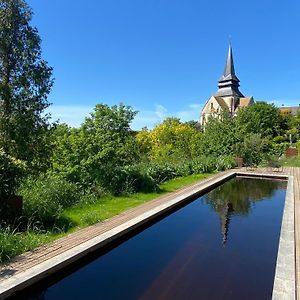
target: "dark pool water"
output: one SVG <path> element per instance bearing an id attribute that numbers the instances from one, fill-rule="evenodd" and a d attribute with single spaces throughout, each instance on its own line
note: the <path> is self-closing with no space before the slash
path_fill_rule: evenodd
<path id="1" fill-rule="evenodd" d="M 38 286 L 33 287 L 24 295 L 20 295 L 20 299 L 45 299 L 49 300 L 86 299 L 150 299 L 210 299 L 250 300 L 271 299 L 277 252 L 286 188 L 286 181 L 239 178 L 234 178 L 205 195 L 199 198 L 139 233 L 105 254 L 95 259 L 57 282 L 53 279 Z"/>

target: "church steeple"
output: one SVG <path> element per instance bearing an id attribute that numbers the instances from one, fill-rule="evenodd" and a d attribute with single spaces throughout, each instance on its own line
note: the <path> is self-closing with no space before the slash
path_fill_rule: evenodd
<path id="1" fill-rule="evenodd" d="M 232 48 L 230 44 L 229 47 L 226 63 L 225 66 L 224 73 L 220 79 L 219 82 L 218 86 L 219 88 L 215 96 L 219 96 L 223 97 L 230 96 L 240 97 L 244 97 L 243 95 L 239 90 L 239 80 L 235 74 L 234 62 L 233 61 Z"/>

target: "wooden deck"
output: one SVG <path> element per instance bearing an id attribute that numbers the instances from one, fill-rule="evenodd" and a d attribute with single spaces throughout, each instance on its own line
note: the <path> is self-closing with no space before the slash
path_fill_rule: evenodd
<path id="1" fill-rule="evenodd" d="M 52 258 L 99 235 L 108 231 L 162 204 L 179 195 L 183 195 L 187 192 L 193 190 L 201 185 L 208 184 L 216 178 L 233 171 L 225 171 L 227 172 L 222 172 L 172 193 L 163 196 L 120 214 L 110 219 L 78 231 L 39 248 L 33 251 L 28 252 L 19 256 L 9 263 L 0 265 L 0 284 L 7 279 L 19 274 Z M 299 300 L 300 288 L 300 219 L 300 196 L 299 192 L 300 176 L 300 168 L 295 168 L 285 167 L 281 173 L 263 168 L 252 170 L 256 173 L 288 175 L 292 175 L 294 179 L 295 215 L 296 268 L 296 284 L 297 298 Z M 246 171 L 246 169 L 240 169 L 234 171 Z"/>

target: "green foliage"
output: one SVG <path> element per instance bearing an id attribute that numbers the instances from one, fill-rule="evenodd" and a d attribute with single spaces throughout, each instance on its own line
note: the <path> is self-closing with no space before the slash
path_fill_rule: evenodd
<path id="1" fill-rule="evenodd" d="M 243 156 L 245 160 L 245 162 L 251 165 L 254 164 L 254 165 L 258 165 L 261 161 L 263 157 L 262 151 L 264 147 L 264 143 L 262 139 L 261 138 L 260 134 L 256 134 L 250 133 L 244 139 L 243 146 L 244 150 L 244 154 Z"/>
<path id="2" fill-rule="evenodd" d="M 202 131 L 202 128 L 199 122 L 194 120 L 190 120 L 190 121 L 183 123 L 186 125 L 187 125 L 193 129 L 200 132 Z"/>
<path id="3" fill-rule="evenodd" d="M 288 158 L 287 158 L 282 161 L 282 165 L 284 166 L 291 167 L 300 167 L 300 156 L 298 155 L 299 156 L 295 156 Z"/>
<path id="4" fill-rule="evenodd" d="M 231 117 L 226 113 L 225 113 L 219 117 L 221 118 L 209 118 L 209 119 L 205 128 L 205 131 L 197 148 L 199 155 L 211 155 L 215 156 L 224 155 L 232 155 L 235 151 L 235 145 L 243 140 L 243 135 L 239 129 L 236 125 L 235 119 Z"/>
<path id="5" fill-rule="evenodd" d="M 60 219 L 63 209 L 79 203 L 82 195 L 75 183 L 70 183 L 61 178 L 40 176 L 42 177 L 36 178 L 29 177 L 22 183 L 18 191 L 19 194 L 23 196 L 24 205 L 23 212 L 25 218 L 34 222 L 38 222 L 45 228 L 50 228 L 54 226 L 70 226 L 67 221 L 63 225 L 64 220 Z"/>
<path id="6" fill-rule="evenodd" d="M 216 157 L 212 156 L 202 156 L 197 159 L 193 160 L 191 164 L 192 173 L 195 174 L 207 173 L 211 173 L 215 171 L 221 171 L 232 168 L 236 165 L 232 156 L 225 155 L 221 155 Z"/>
<path id="7" fill-rule="evenodd" d="M 154 162 L 150 164 L 149 165 L 146 171 L 149 176 L 158 184 L 166 181 L 180 176 L 175 164 L 166 162 L 164 163 L 158 163 Z"/>
<path id="8" fill-rule="evenodd" d="M 122 194 L 126 194 L 138 192 L 152 192 L 157 190 L 158 186 L 154 179 L 146 173 L 144 169 L 139 165 L 131 165 L 127 166 L 116 168 L 107 177 L 109 180 L 105 183 L 105 188 L 111 193 L 115 195 Z M 101 184 L 104 184 L 102 181 Z"/>
<path id="9" fill-rule="evenodd" d="M 296 145 L 298 152 L 298 156 L 300 156 L 300 139 L 296 144 Z"/>
<path id="10" fill-rule="evenodd" d="M 289 147 L 289 143 L 287 142 L 285 142 L 277 143 L 273 141 L 268 139 L 264 139 L 264 150 L 263 152 L 270 156 L 276 157 L 280 157 L 284 154 L 286 149 Z"/>
<path id="11" fill-rule="evenodd" d="M 260 134 L 257 134 L 249 133 L 244 136 L 243 140 L 235 144 L 235 152 L 237 157 L 239 157 L 243 158 L 245 163 L 248 165 L 258 165 L 262 159 L 263 157 L 263 149 L 265 148 L 265 144 L 263 140 L 261 138 Z"/>
<path id="12" fill-rule="evenodd" d="M 40 234 L 42 233 L 37 234 L 36 232 L 29 229 L 24 233 L 18 232 L 18 229 L 9 226 L 0 229 L 0 263 L 4 262 L 12 258 L 17 255 L 29 250 L 31 250 L 51 240 L 47 234 Z"/>
<path id="13" fill-rule="evenodd" d="M 30 171 L 37 169 L 39 170 L 45 168 L 50 149 L 48 142 L 48 116 L 42 113 L 49 105 L 47 98 L 53 83 L 52 77 L 52 70 L 41 57 L 40 39 L 36 28 L 32 27 L 30 24 L 32 13 L 24 0 L 4 0 L 0 2 L 0 116 L 0 147 L 9 155 L 13 156 L 17 159 L 27 162 Z"/>
<path id="14" fill-rule="evenodd" d="M 80 203 L 74 206 L 64 209 L 61 215 L 61 218 L 67 220 L 72 226 L 65 232 L 55 233 L 55 228 L 48 228 L 52 231 L 42 232 L 38 223 L 28 226 L 25 232 L 21 232 L 17 228 L 10 226 L 0 229 L 0 262 L 6 261 L 17 255 L 29 250 L 31 250 L 56 238 L 63 236 L 74 230 L 74 226 L 80 228 L 91 225 L 111 217 L 133 207 L 154 199 L 166 193 L 174 191 L 181 187 L 207 177 L 207 174 L 203 174 L 199 175 L 191 175 L 187 177 L 177 178 L 159 185 L 159 191 L 151 193 L 137 193 L 129 195 L 115 197 L 108 195 L 101 197 L 101 199 L 95 199 L 93 195 L 88 194 L 82 197 Z M 83 200 L 87 198 L 87 202 Z"/>
<path id="15" fill-rule="evenodd" d="M 112 178 L 120 167 L 134 163 L 138 159 L 137 150 L 132 132 L 130 128 L 130 124 L 136 113 L 130 107 L 122 105 L 109 107 L 108 105 L 98 104 L 95 108 L 94 112 L 88 117 L 79 129 L 70 128 L 64 124 L 57 127 L 53 134 L 54 138 L 54 147 L 52 159 L 52 166 L 51 173 L 58 174 L 73 182 L 83 184 L 85 187 L 93 185 L 94 181 L 105 187 L 111 183 Z"/>
<path id="16" fill-rule="evenodd" d="M 250 133 L 259 134 L 263 137 L 272 136 L 277 136 L 280 132 L 280 127 L 282 123 L 282 117 L 279 111 L 280 110 L 273 105 L 275 104 L 269 104 L 265 102 L 258 101 L 252 105 L 240 110 L 237 115 L 236 120 L 240 131 L 246 133 Z"/>
<path id="17" fill-rule="evenodd" d="M 16 187 L 17 187 L 18 179 L 23 175 L 26 170 L 26 163 L 11 156 L 5 153 L 5 152 L 1 147 L 0 150 L 0 199 L 5 197 L 7 196 L 14 195 Z"/>
<path id="18" fill-rule="evenodd" d="M 136 135 L 138 146 L 144 156 L 147 155 L 149 159 L 161 162 L 178 162 L 176 161 L 191 159 L 193 155 L 193 141 L 201 135 L 197 130 L 186 124 L 181 123 L 179 119 L 175 118 L 167 118 L 163 123 L 158 125 L 151 131 L 144 129 Z"/>

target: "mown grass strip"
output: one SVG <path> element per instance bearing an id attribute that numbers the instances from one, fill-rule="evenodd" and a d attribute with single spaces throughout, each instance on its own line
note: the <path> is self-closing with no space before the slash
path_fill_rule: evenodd
<path id="1" fill-rule="evenodd" d="M 212 174 L 201 174 L 197 175 L 192 175 L 173 179 L 161 184 L 160 185 L 160 191 L 153 193 L 137 193 L 124 196 L 113 196 L 109 195 L 102 197 L 94 203 L 86 204 L 80 204 L 64 210 L 62 216 L 72 224 L 68 231 L 64 232 L 58 232 L 54 227 L 52 231 L 45 232 L 41 231 L 28 231 L 20 233 L 8 227 L 0 229 L 0 262 L 6 261 L 20 254 L 33 249 L 77 230 L 107 219 L 129 209 L 168 193 L 172 192 L 193 183 L 206 178 Z"/>
<path id="2" fill-rule="evenodd" d="M 288 158 L 285 159 L 281 162 L 283 166 L 290 167 L 300 167 L 300 156 L 296 156 Z"/>

